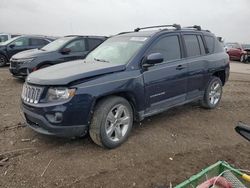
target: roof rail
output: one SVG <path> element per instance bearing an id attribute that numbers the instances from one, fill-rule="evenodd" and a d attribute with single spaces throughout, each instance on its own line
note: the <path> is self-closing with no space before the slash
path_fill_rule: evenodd
<path id="1" fill-rule="evenodd" d="M 188 26 L 183 28 L 193 29 L 197 29 L 195 30 L 201 31 L 201 29 L 202 31 L 201 26 L 197 25 L 192 25 L 194 26 Z"/>
<path id="2" fill-rule="evenodd" d="M 90 37 L 97 38 L 109 38 L 106 36 L 102 36 L 92 35 L 94 36 L 90 35 L 67 35 L 63 37 L 81 37 L 92 38 Z"/>
<path id="3" fill-rule="evenodd" d="M 180 30 L 181 28 L 182 27 L 178 24 L 174 24 L 172 25 L 165 25 L 151 26 L 147 27 L 139 28 L 134 29 L 134 32 L 139 32 L 140 30 L 147 29 L 155 28 L 166 27 L 173 27 L 177 29 L 175 30 Z"/>
<path id="4" fill-rule="evenodd" d="M 126 32 L 121 32 L 116 35 L 128 34 L 126 33 L 132 33 L 134 31 L 130 31 Z"/>

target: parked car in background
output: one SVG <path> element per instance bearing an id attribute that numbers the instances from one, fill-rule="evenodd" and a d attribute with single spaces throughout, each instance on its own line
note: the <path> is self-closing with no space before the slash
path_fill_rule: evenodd
<path id="1" fill-rule="evenodd" d="M 203 30 L 198 25 L 191 28 L 183 28 L 175 24 L 170 26 L 157 26 L 145 28 L 138 28 L 133 32 L 128 32 L 109 38 L 87 55 L 85 59 L 60 64 L 36 71 L 29 75 L 23 87 L 22 96 L 22 108 L 29 127 L 42 134 L 71 137 L 84 136 L 89 132 L 92 139 L 96 144 L 108 148 L 114 148 L 126 141 L 131 131 L 134 121 L 138 121 L 176 106 L 198 100 L 204 108 L 212 109 L 217 107 L 222 96 L 222 89 L 229 76 L 229 57 L 213 33 Z M 143 30 L 159 27 L 168 29 L 154 30 Z"/>
<path id="2" fill-rule="evenodd" d="M 87 54 L 105 40 L 106 40 L 106 37 L 100 36 L 65 36 L 67 37 L 60 38 L 39 49 L 34 49 L 26 51 L 21 52 L 13 56 L 10 61 L 10 67 L 9 69 L 13 76 L 20 77 L 24 77 L 31 72 L 35 71 L 39 69 L 43 68 L 60 63 L 68 61 L 80 59 L 84 59 Z"/>
<path id="3" fill-rule="evenodd" d="M 242 46 L 245 52 L 246 50 L 247 53 L 247 62 L 250 62 L 250 44 L 242 44 Z"/>
<path id="4" fill-rule="evenodd" d="M 0 33 L 0 43 L 3 42 L 4 42 L 11 39 L 12 38 L 19 36 L 21 35 L 14 34 Z"/>
<path id="5" fill-rule="evenodd" d="M 229 56 L 231 60 L 236 60 L 241 62 L 245 62 L 247 59 L 247 53 L 244 49 L 241 44 L 237 43 L 226 43 L 226 49 Z"/>
<path id="6" fill-rule="evenodd" d="M 22 51 L 36 48 L 40 48 L 46 45 L 55 39 L 41 36 L 18 36 L 20 37 L 15 37 L 9 40 L 2 43 L 0 43 L 0 67 L 5 66 L 9 61 L 11 57 L 17 53 Z"/>

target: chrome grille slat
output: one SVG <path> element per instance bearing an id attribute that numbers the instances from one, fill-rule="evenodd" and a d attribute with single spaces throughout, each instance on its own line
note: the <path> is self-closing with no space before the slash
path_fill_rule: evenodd
<path id="1" fill-rule="evenodd" d="M 25 84 L 24 84 L 22 93 L 21 97 L 22 95 L 22 100 L 27 103 L 31 103 L 36 104 L 39 102 L 43 89 L 43 88 L 31 85 Z"/>

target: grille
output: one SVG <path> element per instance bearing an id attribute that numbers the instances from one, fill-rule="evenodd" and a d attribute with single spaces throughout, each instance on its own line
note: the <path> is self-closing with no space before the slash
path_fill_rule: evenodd
<path id="1" fill-rule="evenodd" d="M 23 61 L 16 59 L 12 58 L 10 61 L 10 65 L 11 67 L 15 67 L 21 64 L 23 64 Z"/>
<path id="2" fill-rule="evenodd" d="M 22 94 L 22 100 L 28 103 L 32 103 L 36 104 L 38 103 L 42 93 L 43 89 L 43 88 L 35 86 L 27 85 L 29 84 L 24 84 Z"/>

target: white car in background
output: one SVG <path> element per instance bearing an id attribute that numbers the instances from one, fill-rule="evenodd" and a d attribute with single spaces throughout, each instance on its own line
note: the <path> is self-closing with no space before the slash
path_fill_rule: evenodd
<path id="1" fill-rule="evenodd" d="M 14 34 L 2 33 L 0 33 L 0 34 L 0 43 L 3 42 L 4 42 L 10 39 L 16 37 L 21 35 Z"/>

